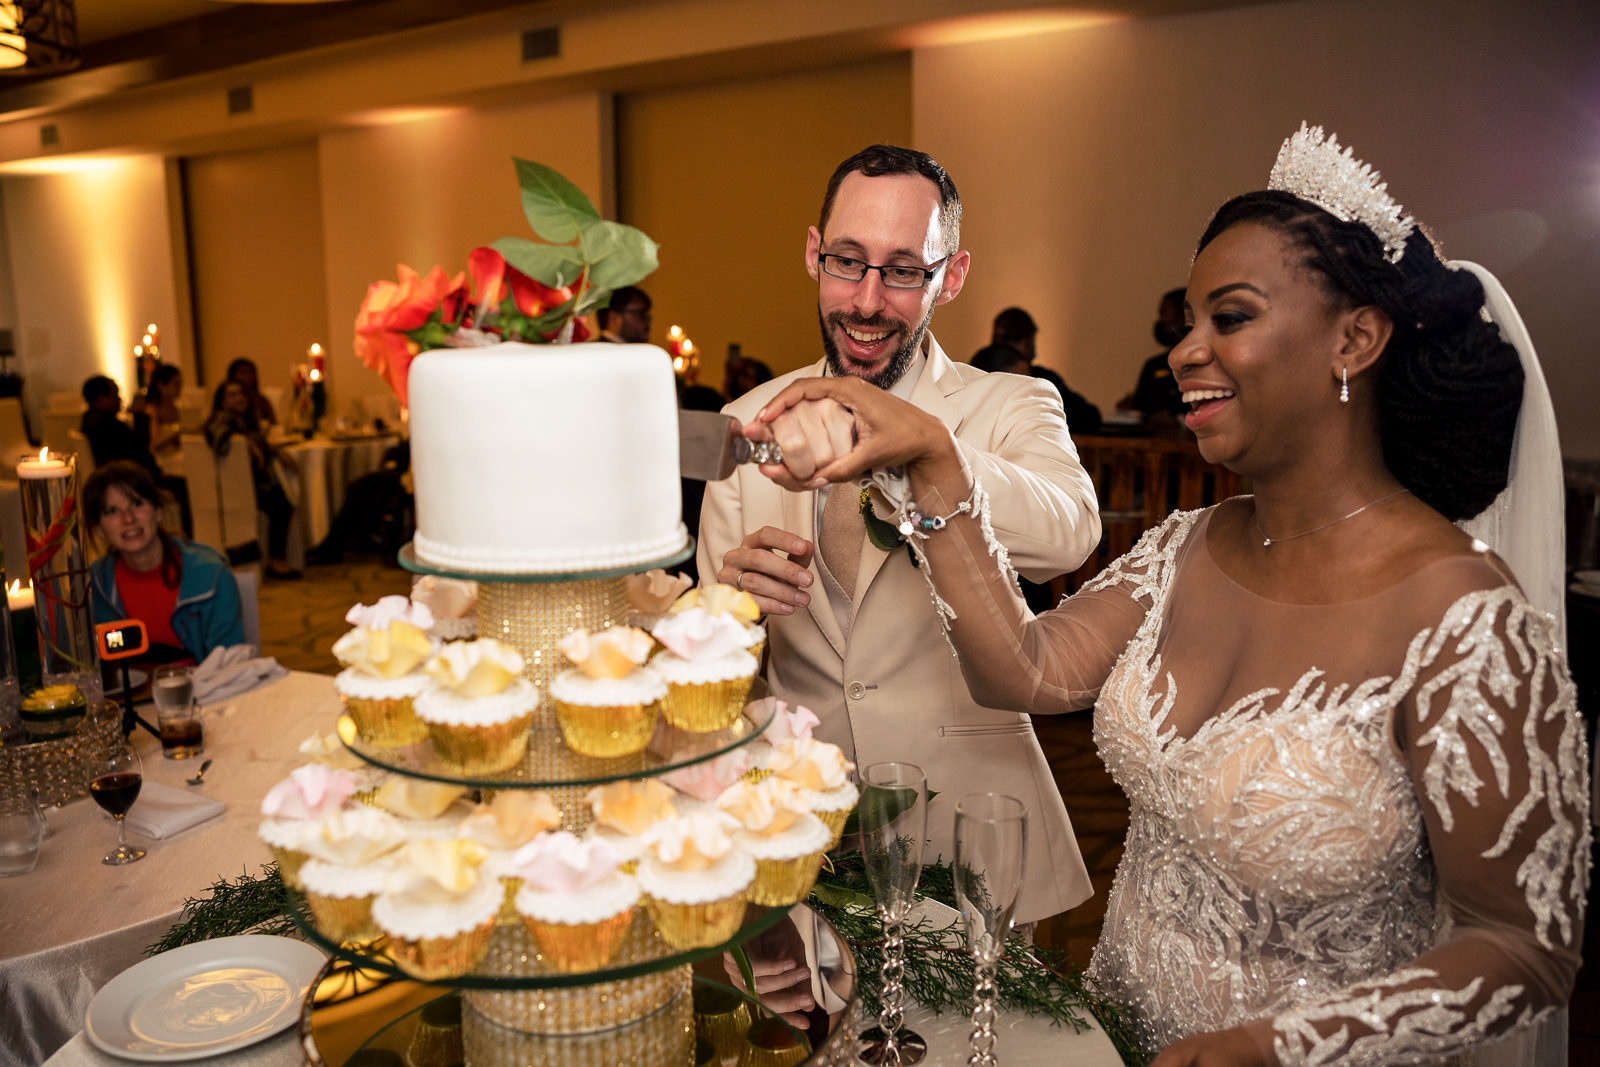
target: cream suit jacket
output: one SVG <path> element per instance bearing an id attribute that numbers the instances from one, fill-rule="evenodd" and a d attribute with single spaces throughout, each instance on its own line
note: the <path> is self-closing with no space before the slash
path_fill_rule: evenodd
<path id="1" fill-rule="evenodd" d="M 1030 811 L 1027 870 L 1016 921 L 1029 922 L 1075 906 L 1093 892 L 1059 794 L 1027 715 L 981 707 L 972 698 L 934 612 L 927 583 L 902 547 L 887 553 L 871 546 L 863 526 L 863 545 L 849 641 L 834 616 L 814 561 L 810 605 L 789 616 L 768 616 L 768 680 L 775 696 L 811 708 L 822 720 L 816 736 L 841 746 L 859 765 L 891 760 L 910 762 L 924 769 L 930 790 L 941 793 L 930 807 L 928 857 L 952 862 L 954 804 L 964 793 L 993 791 L 1018 796 Z M 949 360 L 929 334 L 924 350 L 927 362 L 909 400 L 942 420 L 991 499 L 993 527 L 1018 570 L 1030 578 L 1044 579 L 1077 567 L 1101 537 L 1093 486 L 1078 462 L 1058 397 L 1047 383 L 1015 374 L 987 374 Z M 814 493 L 788 493 L 748 465 L 729 478 L 706 486 L 697 558 L 702 576 L 716 575 L 724 555 L 749 533 L 770 524 L 815 541 Z M 745 422 L 790 381 L 826 373 L 821 362 L 760 386 L 724 409 Z"/>

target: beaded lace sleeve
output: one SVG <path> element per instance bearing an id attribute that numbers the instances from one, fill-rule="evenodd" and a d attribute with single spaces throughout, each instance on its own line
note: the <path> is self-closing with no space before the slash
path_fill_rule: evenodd
<path id="1" fill-rule="evenodd" d="M 1398 708 L 1403 754 L 1421 808 L 1438 881 L 1445 928 L 1434 948 L 1381 978 L 1356 983 L 1271 1019 L 1269 1035 L 1251 1027 L 1285 1065 L 1429 1063 L 1537 1019 L 1565 1003 L 1578 965 L 1589 856 L 1588 787 L 1585 737 L 1553 620 L 1531 607 L 1513 586 L 1468 593 L 1452 605 L 1439 625 L 1412 640 L 1399 683 L 1409 692 Z"/>

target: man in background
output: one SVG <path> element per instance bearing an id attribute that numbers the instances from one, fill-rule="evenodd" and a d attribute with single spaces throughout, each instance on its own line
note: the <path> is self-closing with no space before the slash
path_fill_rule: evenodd
<path id="1" fill-rule="evenodd" d="M 1037 364 L 1035 344 L 1038 328 L 1031 315 L 1020 306 L 1003 309 L 995 318 L 992 327 L 991 345 L 1005 344 L 1022 353 L 1028 362 L 1030 375 L 1048 382 L 1056 389 L 1061 399 L 1068 425 L 1073 433 L 1094 433 L 1100 428 L 1101 414 L 1097 406 L 1070 388 L 1061 376 L 1049 368 Z"/>
<path id="2" fill-rule="evenodd" d="M 769 643 L 766 677 L 776 697 L 811 708 L 821 719 L 816 736 L 841 746 L 859 765 L 898 759 L 923 768 L 930 788 L 943 794 L 930 806 L 928 855 L 952 859 L 953 803 L 966 792 L 994 790 L 1018 796 L 1030 809 L 1029 869 L 1017 915 L 1024 924 L 1072 907 L 1092 893 L 1060 797 L 1027 715 L 983 708 L 972 699 L 945 639 L 925 581 L 904 545 L 880 544 L 881 531 L 870 532 L 855 486 L 843 485 L 791 494 L 748 465 L 728 479 L 707 485 L 700 526 L 699 573 L 751 593 L 766 615 Z M 757 387 L 724 409 L 744 422 L 796 378 L 850 375 L 883 390 L 920 419 L 938 418 L 990 495 L 993 526 L 1018 570 L 1038 578 L 1074 569 L 1101 536 L 1093 488 L 1079 464 L 1055 393 L 1027 376 L 982 373 L 948 358 L 928 330 L 935 308 L 957 297 L 968 271 L 969 255 L 959 247 L 960 201 L 953 182 L 925 153 L 876 144 L 841 163 L 828 184 L 818 224 L 807 232 L 804 267 L 817 285 L 823 359 Z"/>
<path id="3" fill-rule="evenodd" d="M 634 286 L 624 286 L 613 291 L 607 307 L 599 310 L 596 314 L 597 324 L 601 331 L 601 340 L 616 343 L 649 343 L 652 301 L 646 292 Z"/>

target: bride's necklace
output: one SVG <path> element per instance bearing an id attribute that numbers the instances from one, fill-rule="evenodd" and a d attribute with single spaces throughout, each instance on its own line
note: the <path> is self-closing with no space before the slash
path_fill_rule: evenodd
<path id="1" fill-rule="evenodd" d="M 1371 501 L 1346 514 L 1310 529 L 1282 537 L 1275 538 L 1267 536 L 1259 521 L 1259 514 L 1252 515 L 1257 531 L 1263 537 L 1262 546 L 1268 549 L 1274 544 L 1296 539 L 1315 533 L 1352 518 L 1377 505 L 1396 496 L 1409 492 L 1405 487 Z"/>

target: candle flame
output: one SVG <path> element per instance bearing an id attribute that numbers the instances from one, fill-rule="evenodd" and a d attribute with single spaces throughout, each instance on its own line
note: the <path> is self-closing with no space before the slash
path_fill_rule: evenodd
<path id="1" fill-rule="evenodd" d="M 323 349 L 320 343 L 312 343 L 308 351 L 308 354 L 314 357 L 322 354 Z"/>
<path id="2" fill-rule="evenodd" d="M 21 579 L 17 578 L 12 580 L 7 587 L 7 593 L 8 597 L 15 597 L 19 592 L 21 584 Z"/>
<path id="3" fill-rule="evenodd" d="M 321 380 L 322 375 L 320 370 L 313 368 L 310 372 L 310 380 L 314 382 Z"/>
<path id="4" fill-rule="evenodd" d="M 683 337 L 683 331 L 679 325 L 673 325 L 669 328 L 668 335 L 671 340 L 677 340 Z"/>
<path id="5" fill-rule="evenodd" d="M 682 349 L 683 354 L 686 356 L 692 355 L 695 349 L 692 340 L 685 338 L 683 342 Z"/>
<path id="6" fill-rule="evenodd" d="M 41 448 L 39 456 L 39 461 L 42 463 L 48 459 L 48 446 Z"/>

